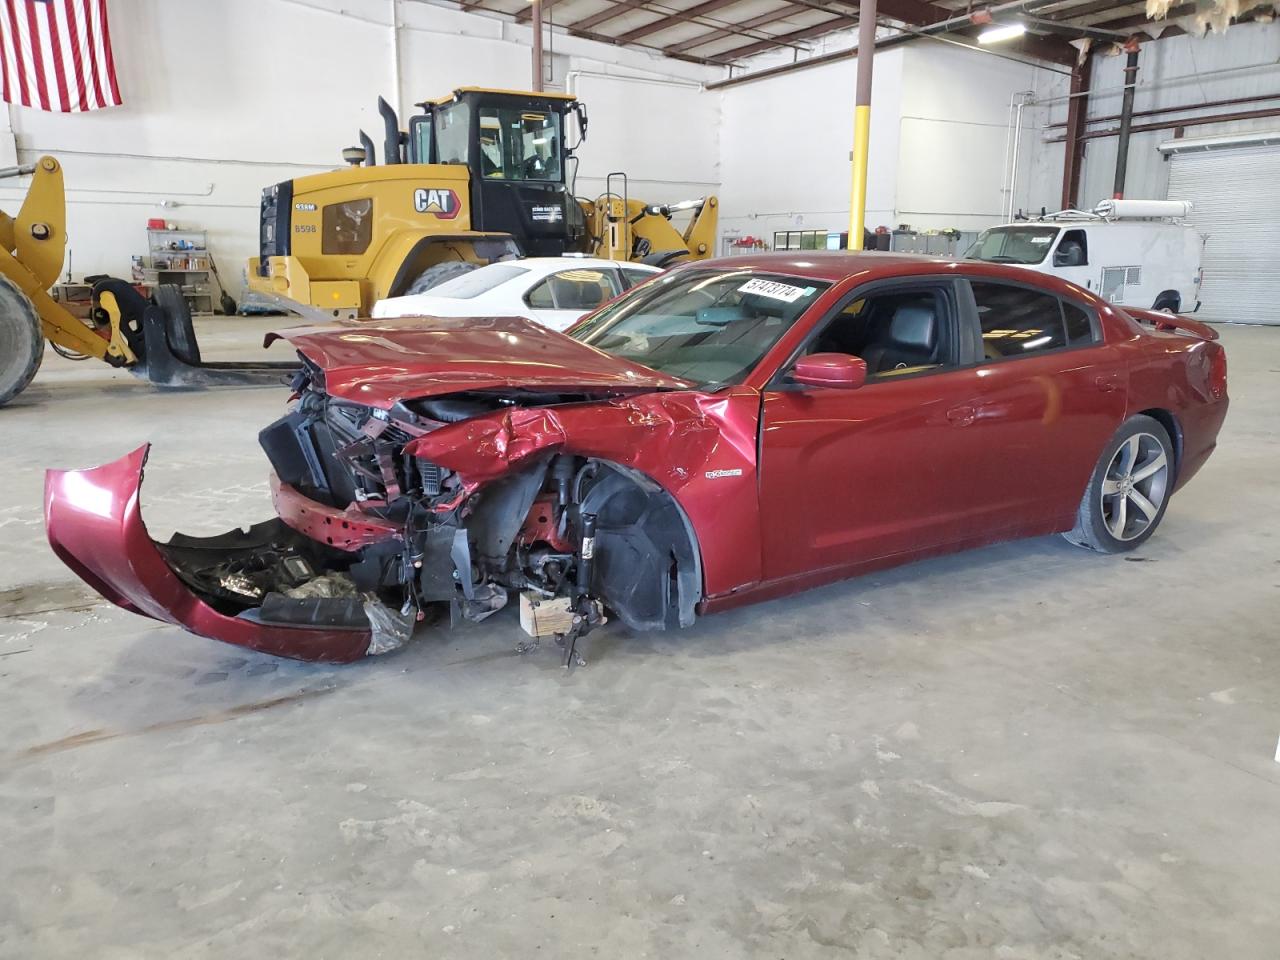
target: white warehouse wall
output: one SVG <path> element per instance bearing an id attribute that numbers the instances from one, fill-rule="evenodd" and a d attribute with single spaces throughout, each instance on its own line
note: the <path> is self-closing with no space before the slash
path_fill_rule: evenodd
<path id="1" fill-rule="evenodd" d="M 726 238 L 756 236 L 771 244 L 775 230 L 816 230 L 843 231 L 848 230 L 856 59 L 847 59 L 723 89 L 722 94 L 721 163 L 721 234 Z M 904 49 L 900 47 L 877 55 L 872 100 L 871 137 L 872 149 L 868 171 L 867 226 L 893 222 L 896 163 L 902 93 Z"/>
<path id="2" fill-rule="evenodd" d="M 353 142 L 360 126 L 381 142 L 376 96 L 395 96 L 390 2 L 386 0 L 219 0 L 215 4 L 167 0 L 109 0 L 113 46 L 125 106 L 87 114 L 50 114 L 15 106 L 0 110 L 0 165 L 14 148 L 22 163 L 51 152 L 63 162 L 67 186 L 70 266 L 75 276 L 101 272 L 127 276 L 131 255 L 146 253 L 145 220 L 161 216 L 184 227 L 209 229 L 211 249 L 233 294 L 238 294 L 244 260 L 256 252 L 259 193 L 269 183 L 339 166 L 341 148 Z M 700 90 L 701 80 L 720 77 L 719 71 L 569 37 L 554 38 L 553 86 L 572 86 L 587 100 L 593 122 L 582 155 L 578 192 L 590 195 L 611 169 L 629 170 L 632 194 L 656 201 L 673 201 L 718 190 L 718 97 Z M 406 106 L 465 85 L 526 88 L 530 85 L 529 27 L 412 0 L 397 0 L 401 99 Z M 14 210 L 25 193 L 25 181 L 0 181 L 0 206 Z"/>
<path id="3" fill-rule="evenodd" d="M 1013 186 L 1012 209 L 1038 209 L 1042 204 L 1052 207 L 1059 200 L 1062 150 L 1031 159 L 1041 135 L 1045 111 L 1024 108 L 1018 154 L 1020 175 L 1010 178 L 1013 127 L 1011 104 L 1017 95 L 1052 96 L 1067 92 L 1070 78 L 1058 68 L 1042 67 L 934 41 L 923 41 L 905 46 L 904 85 L 900 126 L 894 225 L 905 222 L 918 230 L 949 228 L 980 230 L 1002 221 L 1010 201 L 1008 187 Z"/>
<path id="4" fill-rule="evenodd" d="M 1001 221 L 1006 204 L 1006 153 L 1011 153 L 1011 98 L 1016 92 L 1044 96 L 1066 91 L 1068 79 L 1063 73 L 934 41 L 920 41 L 877 51 L 873 84 L 867 227 L 906 223 L 919 230 L 954 228 L 974 231 Z M 846 230 L 848 226 L 856 57 L 722 89 L 722 231 L 726 238 L 753 236 L 772 242 L 773 232 L 790 229 Z M 1039 163 L 1037 175 L 1021 177 L 1014 200 L 1014 209 L 1054 203 L 1061 174 L 1060 149 L 1056 171 L 1048 154 L 1034 161 L 1030 158 L 1042 136 L 1040 125 L 1046 111 L 1024 110 L 1021 150 L 1024 166 Z"/>

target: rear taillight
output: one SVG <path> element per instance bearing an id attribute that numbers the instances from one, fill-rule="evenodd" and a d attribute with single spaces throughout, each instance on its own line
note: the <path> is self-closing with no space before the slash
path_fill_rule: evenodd
<path id="1" fill-rule="evenodd" d="M 1211 352 L 1209 386 L 1212 396 L 1216 399 L 1220 399 L 1226 396 L 1227 382 L 1227 362 L 1225 349 L 1218 344 L 1211 344 Z"/>

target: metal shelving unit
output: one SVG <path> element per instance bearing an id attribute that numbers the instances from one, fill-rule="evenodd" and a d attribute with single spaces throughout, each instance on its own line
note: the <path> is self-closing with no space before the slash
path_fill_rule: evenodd
<path id="1" fill-rule="evenodd" d="M 180 288 L 193 315 L 213 315 L 216 298 L 208 250 L 207 232 L 203 230 L 163 230 L 148 228 L 148 262 L 143 271 L 146 282 L 153 284 L 171 284 Z"/>

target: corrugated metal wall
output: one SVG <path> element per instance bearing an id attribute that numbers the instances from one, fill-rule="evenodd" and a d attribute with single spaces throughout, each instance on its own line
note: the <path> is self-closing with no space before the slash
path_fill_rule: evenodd
<path id="1" fill-rule="evenodd" d="M 1280 21 L 1268 24 L 1252 23 L 1234 25 L 1225 33 L 1199 38 L 1181 36 L 1142 45 L 1134 110 L 1140 111 L 1280 92 Z M 1126 197 L 1161 200 L 1167 196 L 1170 166 L 1157 147 L 1174 136 L 1173 129 L 1133 134 L 1129 155 Z M 1081 183 L 1081 203 L 1089 206 L 1112 195 L 1117 138 L 1107 137 L 1088 141 Z M 1095 57 L 1089 117 L 1117 115 L 1120 111 L 1125 57 Z M 1203 137 L 1261 130 L 1280 130 L 1280 117 L 1187 127 L 1187 136 Z M 1280 99 L 1239 107 L 1221 107 L 1135 120 L 1137 124 L 1172 118 L 1211 115 L 1242 109 L 1280 107 Z M 1065 120 L 1065 105 L 1055 105 L 1054 114 Z M 1043 146 L 1061 152 L 1064 145 L 1056 143 Z"/>
<path id="2" fill-rule="evenodd" d="M 1194 202 L 1190 221 L 1206 239 L 1202 261 L 1203 281 L 1200 293 L 1204 319 L 1231 322 L 1280 324 L 1280 146 L 1254 146 L 1175 155 L 1170 162 L 1169 194 Z"/>

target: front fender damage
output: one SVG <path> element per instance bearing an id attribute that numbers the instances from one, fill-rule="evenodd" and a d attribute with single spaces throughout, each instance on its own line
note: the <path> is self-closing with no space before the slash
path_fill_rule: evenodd
<path id="1" fill-rule="evenodd" d="M 583 404 L 556 408 L 510 408 L 451 424 L 418 437 L 406 445 L 405 452 L 456 471 L 472 489 L 554 452 L 568 452 L 611 461 L 645 472 L 668 489 L 680 489 L 708 461 L 721 427 L 685 395 L 648 394 L 635 398 L 618 399 L 602 404 Z"/>
<path id="2" fill-rule="evenodd" d="M 532 488 L 538 487 L 550 461 L 581 463 L 571 498 L 582 513 L 598 517 L 597 554 L 592 591 L 633 630 L 663 629 L 690 625 L 704 592 L 701 555 L 693 525 L 680 502 L 680 492 L 707 467 L 723 428 L 690 396 L 651 394 L 599 403 L 533 409 L 510 408 L 443 427 L 410 441 L 405 452 L 456 472 L 474 499 L 463 508 L 470 513 L 473 534 L 494 504 L 493 491 L 504 491 L 515 478 L 534 477 Z M 587 490 L 579 502 L 575 493 L 580 484 Z M 522 515 L 523 502 L 511 516 Z M 744 453 L 754 452 L 749 440 Z"/>

